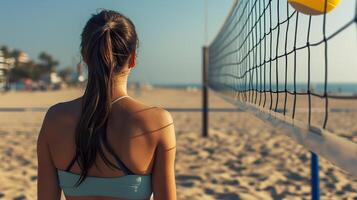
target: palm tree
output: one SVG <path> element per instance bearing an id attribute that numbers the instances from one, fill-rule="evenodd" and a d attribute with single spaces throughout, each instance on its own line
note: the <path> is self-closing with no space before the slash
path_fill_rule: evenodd
<path id="1" fill-rule="evenodd" d="M 3 55 L 5 59 L 8 58 L 12 57 L 11 56 L 11 54 L 9 48 L 6 46 L 1 46 L 0 50 L 3 52 Z"/>
<path id="2" fill-rule="evenodd" d="M 15 59 L 15 61 L 14 66 L 17 67 L 20 65 L 19 58 L 22 52 L 20 51 L 22 50 L 14 49 L 13 51 L 9 52 L 9 56 Z"/>
<path id="3" fill-rule="evenodd" d="M 59 63 L 59 62 L 53 59 L 53 57 L 49 54 L 45 52 L 41 52 L 38 57 L 41 62 L 40 66 L 44 72 L 54 72 L 57 65 L 58 67 Z"/>

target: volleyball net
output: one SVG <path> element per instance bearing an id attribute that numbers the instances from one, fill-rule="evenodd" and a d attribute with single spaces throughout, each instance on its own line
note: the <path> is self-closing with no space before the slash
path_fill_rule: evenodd
<path id="1" fill-rule="evenodd" d="M 330 122 L 329 115 L 332 111 L 330 104 L 337 105 L 336 101 L 351 102 L 357 100 L 356 92 L 342 89 L 329 81 L 344 81 L 348 82 L 357 81 L 357 76 L 350 75 L 357 64 L 353 60 L 357 55 L 357 48 L 352 46 L 357 44 L 356 26 L 357 22 L 357 1 L 353 1 L 353 7 L 349 6 L 342 17 L 333 12 L 316 16 L 310 16 L 299 13 L 288 4 L 286 0 L 240 0 L 235 2 L 224 24 L 213 42 L 205 49 L 206 53 L 208 70 L 208 86 L 227 100 L 235 104 L 240 108 L 253 113 L 260 118 L 273 124 L 305 147 L 315 153 L 324 157 L 357 178 L 357 145 L 353 140 L 342 137 L 327 128 Z"/>

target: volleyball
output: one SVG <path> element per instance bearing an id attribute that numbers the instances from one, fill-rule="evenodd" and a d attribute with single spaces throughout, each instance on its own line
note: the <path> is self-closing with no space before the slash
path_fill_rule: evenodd
<path id="1" fill-rule="evenodd" d="M 304 14 L 311 15 L 320 15 L 325 13 L 325 3 L 327 3 L 326 12 L 330 12 L 331 11 L 336 7 L 337 7 L 340 2 L 340 0 L 288 0 L 289 4 L 296 10 Z"/>

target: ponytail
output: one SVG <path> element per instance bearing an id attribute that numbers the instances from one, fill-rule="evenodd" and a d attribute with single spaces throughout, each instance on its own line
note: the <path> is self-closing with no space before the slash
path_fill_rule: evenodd
<path id="1" fill-rule="evenodd" d="M 75 159 L 78 163 L 81 170 L 81 175 L 76 184 L 77 186 L 83 182 L 86 178 L 89 170 L 95 163 L 98 153 L 106 165 L 112 168 L 120 169 L 104 155 L 103 146 L 112 150 L 106 139 L 106 130 L 109 114 L 110 114 L 114 73 L 119 70 L 125 64 L 131 52 L 135 51 L 137 39 L 134 26 L 129 19 L 118 13 L 113 11 L 103 11 L 98 14 L 93 16 L 87 23 L 82 33 L 81 54 L 88 67 L 88 82 L 82 100 L 82 106 L 80 119 L 76 127 L 75 136 L 76 152 Z"/>

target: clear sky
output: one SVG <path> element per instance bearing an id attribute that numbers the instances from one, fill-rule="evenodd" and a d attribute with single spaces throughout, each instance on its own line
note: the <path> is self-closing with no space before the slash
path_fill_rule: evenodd
<path id="1" fill-rule="evenodd" d="M 80 34 L 84 25 L 91 15 L 101 8 L 116 10 L 128 16 L 135 24 L 140 38 L 140 45 L 137 68 L 133 72 L 129 80 L 165 84 L 201 83 L 201 48 L 204 43 L 204 0 L 74 0 L 33 0 L 29 1 L 17 0 L 0 0 L 0 45 L 6 45 L 11 48 L 18 48 L 28 53 L 31 59 L 37 59 L 38 54 L 42 51 L 48 52 L 60 61 L 60 67 L 73 66 L 79 61 L 80 56 L 79 52 Z M 232 4 L 232 0 L 208 0 L 208 41 L 212 40 L 223 23 Z"/>
<path id="2" fill-rule="evenodd" d="M 19 0 L 0 0 L 0 45 L 6 45 L 12 48 L 18 48 L 28 53 L 32 59 L 36 59 L 41 50 L 48 52 L 61 62 L 60 67 L 73 66 L 78 62 L 80 57 L 79 53 L 80 35 L 82 28 L 91 15 L 102 8 L 117 10 L 128 16 L 135 23 L 140 39 L 140 44 L 137 67 L 130 77 L 130 81 L 139 81 L 163 84 L 178 84 L 201 83 L 201 49 L 204 42 L 204 0 L 70 0 L 33 0 L 29 1 Z M 351 26 L 329 42 L 329 82 L 357 82 L 356 76 L 357 72 L 357 47 L 356 26 Z M 221 27 L 232 5 L 232 0 L 206 0 L 208 4 L 208 44 L 212 41 Z M 355 1 L 343 0 L 339 6 L 332 12 L 328 14 L 327 35 L 330 35 L 354 17 Z M 322 82 L 324 77 L 323 44 L 312 49 L 312 82 Z M 298 61 L 297 82 L 306 82 L 307 74 L 306 62 L 307 58 L 306 51 L 299 51 L 297 57 Z M 322 39 L 322 16 L 312 18 L 312 41 L 318 41 Z M 300 14 L 299 23 L 298 46 L 303 46 L 306 42 L 307 17 Z M 280 10 L 286 10 L 285 3 L 281 5 Z M 277 1 L 273 1 L 272 7 L 276 8 Z M 291 25 L 290 35 L 294 32 Z M 282 77 L 285 70 L 280 70 Z M 282 46 L 279 50 L 285 50 Z M 273 10 L 273 15 L 277 12 Z"/>

